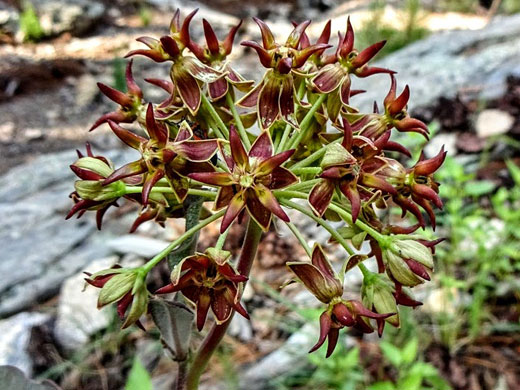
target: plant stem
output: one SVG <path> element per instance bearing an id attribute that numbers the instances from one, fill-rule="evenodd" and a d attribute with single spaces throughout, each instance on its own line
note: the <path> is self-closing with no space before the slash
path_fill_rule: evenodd
<path id="1" fill-rule="evenodd" d="M 251 144 L 246 131 L 244 127 L 240 117 L 237 111 L 232 97 L 230 93 L 228 92 L 226 96 L 226 100 L 227 104 L 230 109 L 232 114 L 239 133 L 242 140 L 248 151 L 251 147 Z"/>
<path id="2" fill-rule="evenodd" d="M 323 147 L 311 154 L 311 155 L 300 161 L 288 169 L 292 171 L 296 169 L 304 167 L 311 164 L 320 158 L 326 153 L 327 149 L 326 147 Z M 336 143 L 341 141 L 341 139 L 339 139 L 332 142 L 330 143 Z"/>
<path id="3" fill-rule="evenodd" d="M 227 321 L 219 325 L 215 323 L 199 348 L 190 366 L 187 378 L 187 390 L 197 390 L 199 385 L 200 377 L 206 368 L 211 357 L 223 338 L 231 321 L 232 315 Z M 253 262 L 256 256 L 258 246 L 262 233 L 262 231 L 258 224 L 250 218 L 237 267 L 238 272 L 243 275 L 248 276 Z"/>
<path id="4" fill-rule="evenodd" d="M 286 222 L 286 224 L 291 231 L 298 240 L 310 258 L 312 255 L 312 250 L 309 246 L 306 240 L 303 236 L 301 232 L 299 230 L 294 224 L 290 222 Z"/>
<path id="5" fill-rule="evenodd" d="M 294 202 L 285 199 L 281 199 L 279 204 L 281 204 L 294 209 L 298 211 L 312 219 L 317 223 L 327 230 L 336 241 L 341 244 L 344 249 L 351 255 L 355 253 L 350 247 L 347 241 L 327 222 L 321 218 L 317 217 L 313 212 L 298 204 Z"/>
<path id="6" fill-rule="evenodd" d="M 215 246 L 216 249 L 221 250 L 223 247 L 225 243 L 227 236 L 229 232 L 230 228 L 228 227 L 224 233 L 220 235 Z"/>
<path id="7" fill-rule="evenodd" d="M 302 167 L 298 168 L 295 168 L 291 169 L 292 172 L 296 174 L 313 174 L 315 175 L 321 172 L 322 168 L 318 167 Z"/>
<path id="8" fill-rule="evenodd" d="M 386 242 L 386 237 L 359 219 L 357 219 L 355 223 L 352 220 L 351 214 L 344 210 L 338 205 L 332 202 L 330 203 L 329 208 L 345 218 L 347 222 L 354 226 L 354 224 L 366 232 L 378 241 Z"/>
<path id="9" fill-rule="evenodd" d="M 300 125 L 300 131 L 296 137 L 292 140 L 287 149 L 292 149 L 296 148 L 306 134 L 307 131 L 315 113 L 320 107 L 327 96 L 327 94 L 321 94 L 318 98 L 314 103 L 309 111 L 305 116 Z"/>
<path id="10" fill-rule="evenodd" d="M 228 129 L 212 105 L 204 94 L 201 94 L 201 100 L 203 107 L 207 110 L 210 115 L 212 119 L 220 130 L 221 134 L 220 136 L 225 139 L 229 139 L 229 133 Z"/>
<path id="11" fill-rule="evenodd" d="M 194 234 L 207 225 L 223 216 L 225 212 L 225 209 L 219 211 L 211 216 L 201 221 L 196 225 L 191 228 L 171 243 L 164 249 L 145 264 L 142 268 L 145 273 L 147 273 L 165 257 L 173 250 L 185 240 Z"/>
<path id="12" fill-rule="evenodd" d="M 314 179 L 294 184 L 290 186 L 283 190 L 299 191 L 302 191 L 308 188 L 312 187 L 322 179 L 317 178 L 319 179 Z"/>
<path id="13" fill-rule="evenodd" d="M 370 275 L 370 272 L 364 264 L 360 263 L 357 266 L 361 271 L 363 275 L 363 277 L 366 277 Z"/>

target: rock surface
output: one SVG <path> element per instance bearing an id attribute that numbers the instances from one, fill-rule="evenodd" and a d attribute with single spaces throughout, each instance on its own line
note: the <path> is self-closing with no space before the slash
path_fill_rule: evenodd
<path id="1" fill-rule="evenodd" d="M 508 132 L 511 128 L 515 121 L 515 118 L 510 114 L 504 111 L 496 109 L 486 109 L 479 114 L 477 118 L 475 126 L 478 137 L 484 138 L 496 135 L 504 134 Z"/>
<path id="2" fill-rule="evenodd" d="M 485 29 L 473 31 L 457 31 L 438 33 L 408 46 L 374 63 L 375 66 L 380 66 L 397 71 L 398 91 L 402 90 L 406 84 L 410 84 L 411 92 L 410 109 L 432 104 L 440 97 L 452 98 L 459 92 L 470 89 L 477 92 L 477 96 L 486 99 L 501 96 L 506 90 L 506 77 L 512 74 L 520 75 L 520 14 L 512 16 L 495 18 Z M 374 100 L 381 102 L 387 92 L 390 85 L 388 75 L 375 75 L 363 80 L 355 80 L 353 88 L 361 87 L 370 92 L 354 97 L 352 103 L 369 110 Z"/>
<path id="3" fill-rule="evenodd" d="M 99 293 L 99 289 L 84 283 L 85 274 L 81 272 L 64 281 L 60 291 L 59 301 L 56 324 L 55 323 L 54 334 L 56 338 L 62 346 L 69 350 L 74 350 L 79 348 L 86 343 L 93 334 L 107 327 L 110 323 L 112 315 L 109 308 L 97 309 L 97 301 Z M 109 268 L 117 262 L 118 256 L 112 256 L 107 258 L 101 259 L 90 263 L 85 271 L 96 271 Z M 86 287 L 81 288 L 82 284 Z"/>
<path id="4" fill-rule="evenodd" d="M 0 339 L 0 365 L 10 365 L 15 366 L 23 371 L 27 376 L 31 376 L 32 372 L 32 361 L 26 350 L 30 339 L 31 329 L 46 322 L 50 317 L 49 315 L 35 312 L 34 313 L 24 312 L 5 320 L 0 320 L 0 333 L 2 336 Z"/>

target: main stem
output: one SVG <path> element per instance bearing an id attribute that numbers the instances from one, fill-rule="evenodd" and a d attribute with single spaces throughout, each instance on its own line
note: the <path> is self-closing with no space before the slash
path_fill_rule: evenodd
<path id="1" fill-rule="evenodd" d="M 232 315 L 227 321 L 219 325 L 215 324 L 207 335 L 200 347 L 191 363 L 187 378 L 187 390 L 197 390 L 199 385 L 200 377 L 205 370 L 210 359 L 213 354 L 225 335 L 232 318 Z M 241 253 L 237 267 L 238 272 L 243 275 L 248 276 L 255 258 L 262 233 L 260 226 L 252 219 L 250 219 L 244 240 Z"/>

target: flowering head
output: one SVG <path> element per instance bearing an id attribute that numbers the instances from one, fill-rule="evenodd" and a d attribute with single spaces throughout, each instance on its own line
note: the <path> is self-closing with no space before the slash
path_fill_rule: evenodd
<path id="1" fill-rule="evenodd" d="M 246 318 L 250 318 L 240 301 L 241 290 L 240 283 L 245 282 L 248 278 L 237 273 L 229 262 L 232 253 L 214 248 L 209 248 L 204 254 L 200 253 L 183 259 L 174 269 L 171 276 L 171 283 L 159 289 L 156 293 L 161 294 L 171 293 L 179 291 L 196 306 L 197 316 L 196 322 L 199 332 L 203 327 L 210 307 L 218 324 L 228 320 L 234 309 Z"/>

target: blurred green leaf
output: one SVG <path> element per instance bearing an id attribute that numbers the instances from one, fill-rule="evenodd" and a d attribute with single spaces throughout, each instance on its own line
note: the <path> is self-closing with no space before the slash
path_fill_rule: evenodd
<path id="1" fill-rule="evenodd" d="M 486 180 L 480 181 L 470 181 L 465 183 L 464 187 L 464 191 L 468 196 L 472 196 L 479 197 L 490 193 L 496 188 L 496 184 L 494 182 Z"/>
<path id="2" fill-rule="evenodd" d="M 392 382 L 388 381 L 383 381 L 385 382 L 378 382 L 371 385 L 367 387 L 367 390 L 396 390 L 396 388 L 394 384 Z"/>
<path id="3" fill-rule="evenodd" d="M 148 372 L 137 357 L 135 357 L 127 382 L 125 386 L 125 390 L 153 390 L 151 378 Z"/>
<path id="4" fill-rule="evenodd" d="M 383 354 L 388 361 L 394 366 L 398 368 L 400 367 L 403 361 L 403 360 L 400 349 L 399 348 L 389 343 L 390 342 L 383 341 L 380 345 Z"/>
<path id="5" fill-rule="evenodd" d="M 401 356 L 403 364 L 410 364 L 416 359 L 418 350 L 418 338 L 414 338 L 408 342 L 404 347 L 401 352 Z"/>

